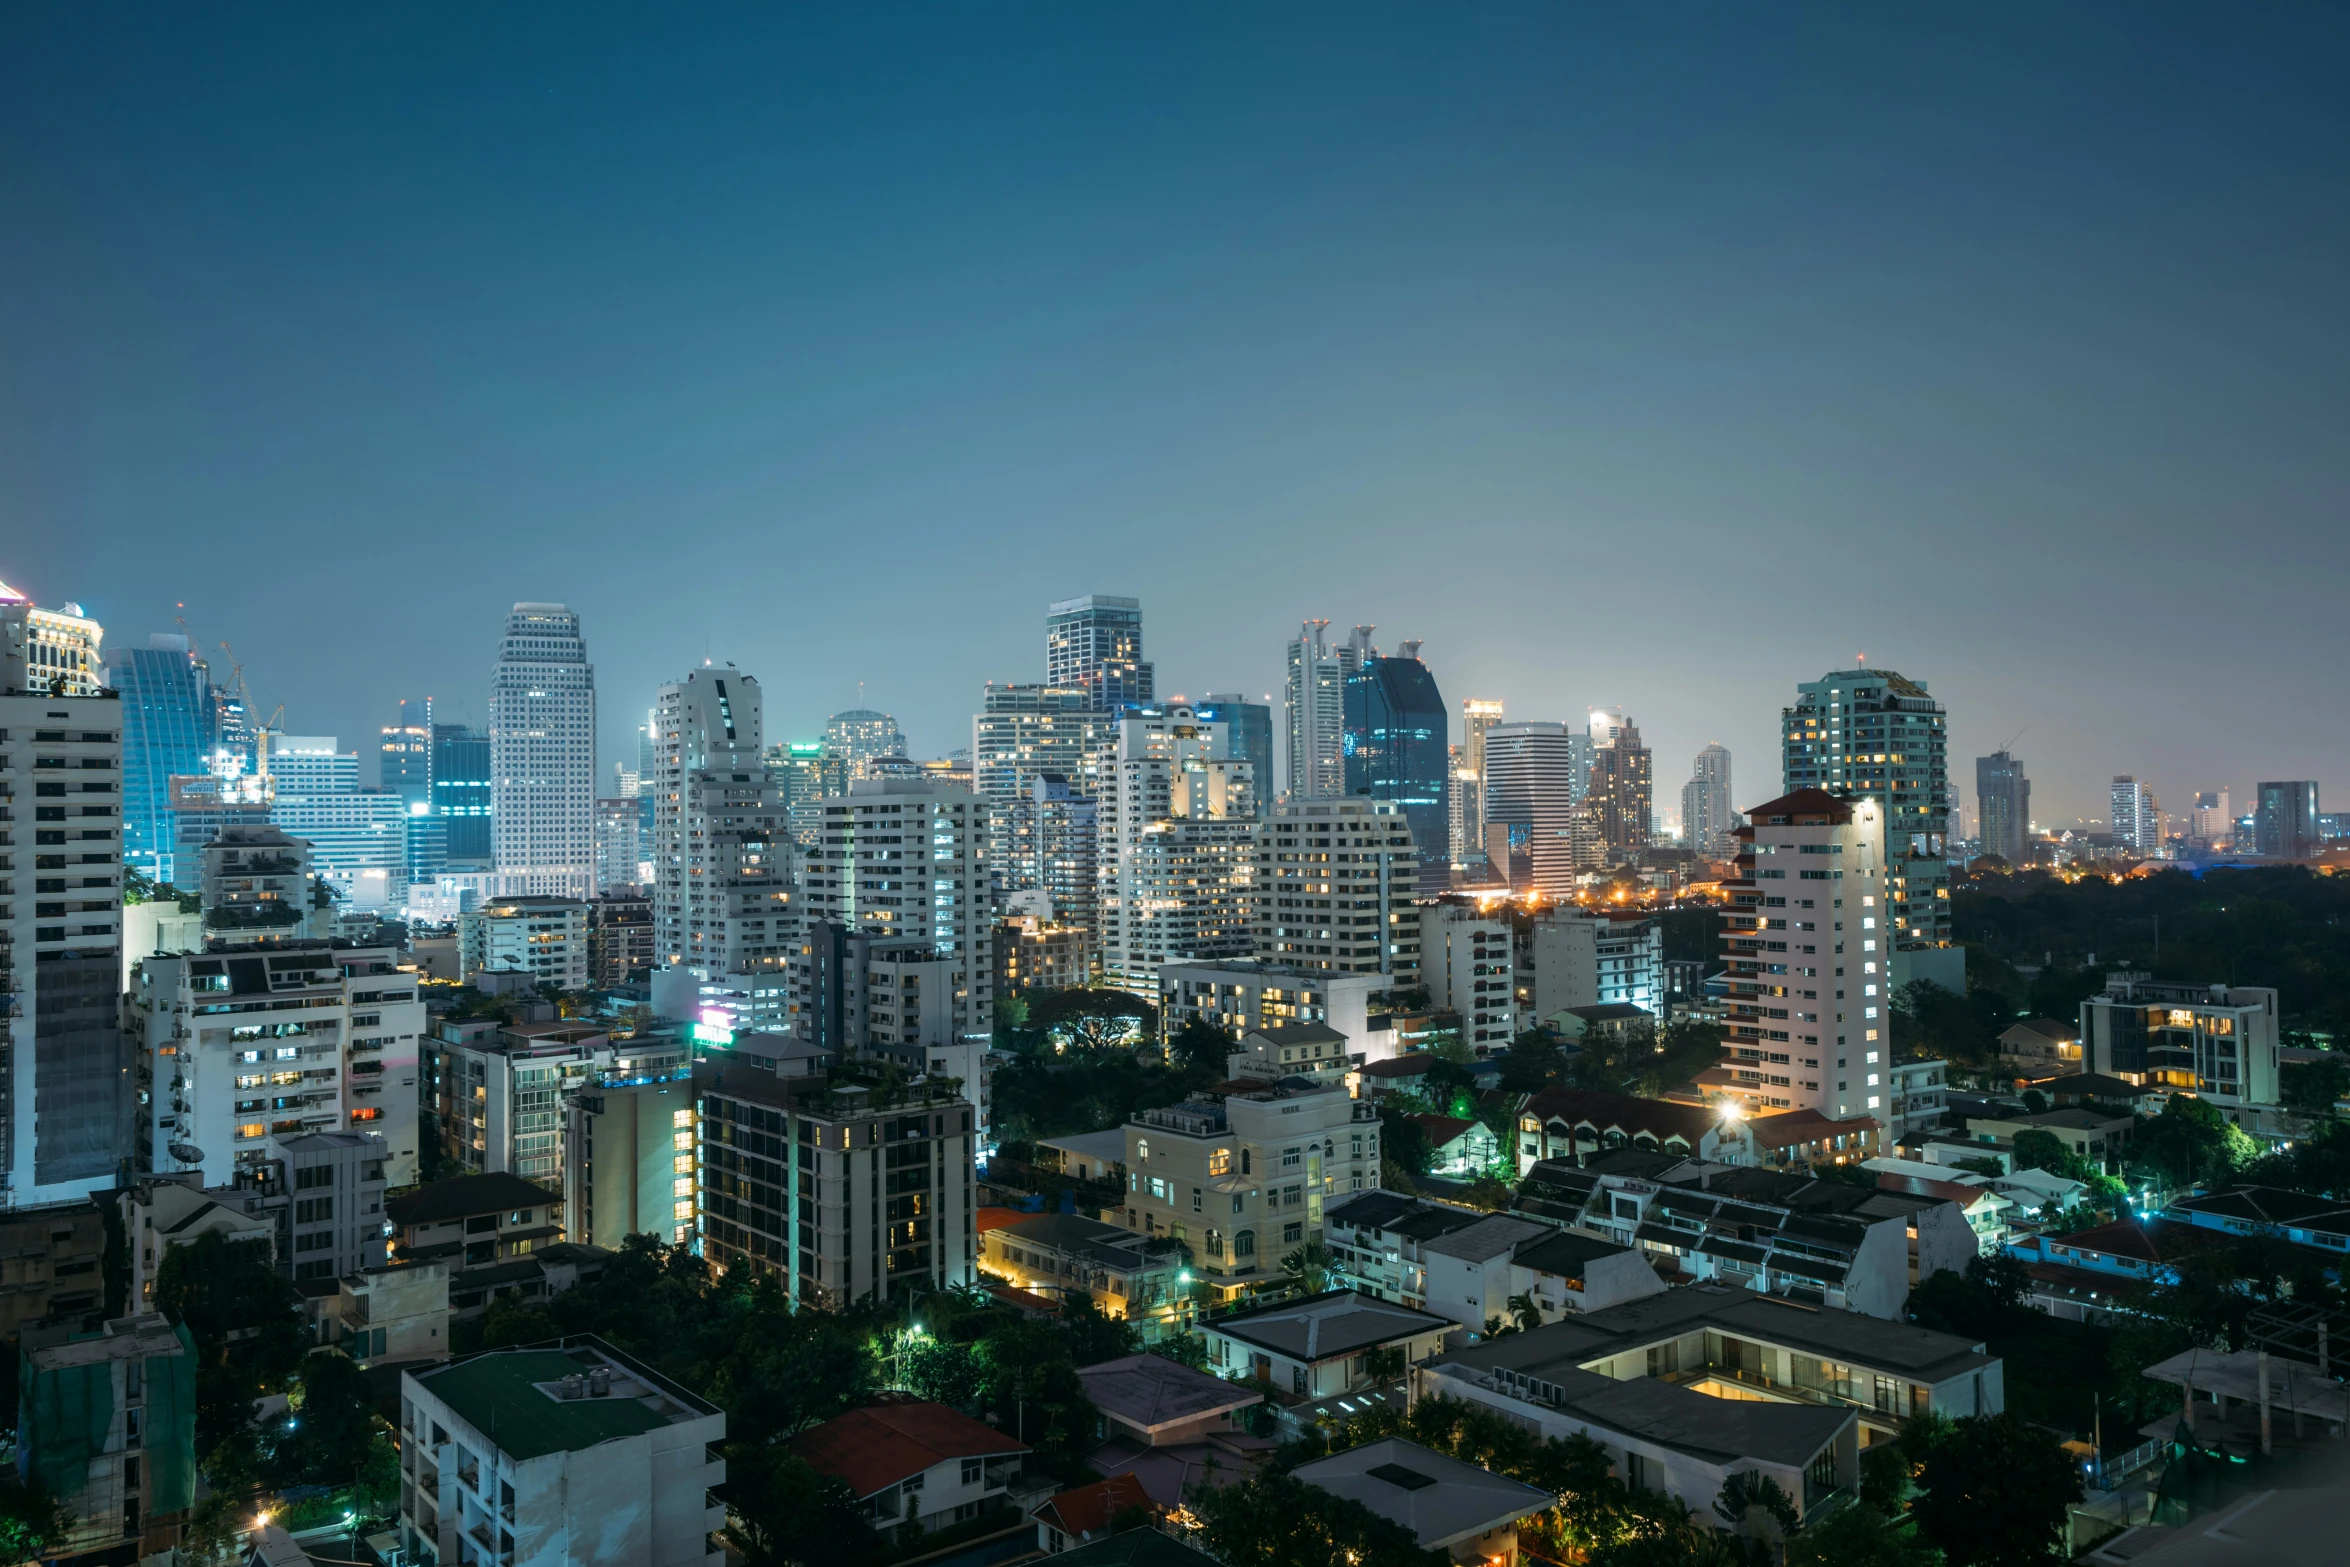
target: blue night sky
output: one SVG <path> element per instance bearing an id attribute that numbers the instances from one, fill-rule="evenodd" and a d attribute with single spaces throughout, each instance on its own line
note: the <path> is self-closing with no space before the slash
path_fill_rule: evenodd
<path id="1" fill-rule="evenodd" d="M 1628 707 L 1655 747 L 1661 807 L 1710 739 L 1736 753 L 1741 806 L 1775 793 L 1775 717 L 1795 686 L 1856 654 L 1927 680 L 1951 708 L 1954 772 L 2017 730 L 2043 821 L 2102 814 L 2108 774 L 2137 772 L 2176 810 L 2199 788 L 2308 776 L 2350 808 L 2342 623 L 2350 490 L 2350 14 L 2341 7 L 1347 6 L 776 8 L 12 6 L 0 22 L 0 576 L 48 603 L 79 599 L 126 645 L 186 614 L 203 642 L 232 641 L 264 710 L 356 744 L 412 694 L 481 721 L 500 617 L 514 599 L 565 599 L 584 614 L 614 759 L 658 682 L 711 655 L 765 682 L 771 738 L 800 738 L 859 697 L 900 717 L 919 755 L 964 745 L 982 681 L 1041 678 L 1044 603 L 1088 590 L 1139 595 L 1163 693 L 1277 689 L 1282 644 L 1306 615 L 1420 639 L 1446 698 L 1501 696 L 1517 718 Z"/>

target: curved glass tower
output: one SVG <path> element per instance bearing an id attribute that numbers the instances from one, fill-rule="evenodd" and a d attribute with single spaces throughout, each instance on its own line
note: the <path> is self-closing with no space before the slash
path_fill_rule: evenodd
<path id="1" fill-rule="evenodd" d="M 1405 642 L 1395 658 L 1371 654 L 1345 680 L 1343 758 L 1347 795 L 1398 804 L 1408 823 L 1420 861 L 1422 882 L 1449 883 L 1449 825 L 1447 812 L 1449 712 L 1431 672 L 1418 656 L 1419 642 Z"/>

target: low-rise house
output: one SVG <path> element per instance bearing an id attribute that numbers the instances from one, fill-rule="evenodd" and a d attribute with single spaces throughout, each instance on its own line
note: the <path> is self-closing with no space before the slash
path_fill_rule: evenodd
<path id="1" fill-rule="evenodd" d="M 131 1303 L 138 1308 L 152 1304 L 155 1280 L 169 1248 L 193 1243 L 206 1233 L 219 1232 L 229 1241 L 258 1241 L 269 1247 L 271 1260 L 276 1260 L 276 1224 L 262 1210 L 258 1191 L 245 1187 L 202 1188 L 195 1184 L 196 1171 L 186 1179 L 145 1179 L 121 1193 L 119 1201 L 129 1254 Z"/>
<path id="2" fill-rule="evenodd" d="M 53 1558 L 106 1550 L 116 1561 L 169 1555 L 177 1545 L 195 1490 L 195 1349 L 185 1327 L 175 1328 L 159 1313 L 145 1312 L 107 1322 L 95 1333 L 66 1322 L 26 1326 L 19 1337 L 21 1388 L 16 1470 L 55 1497 L 65 1518 L 66 1532 L 46 1549 Z"/>
<path id="3" fill-rule="evenodd" d="M 1425 1244 L 1439 1237 L 1477 1224 L 1485 1215 L 1469 1209 L 1408 1197 L 1381 1189 L 1356 1195 L 1330 1205 L 1325 1214 L 1325 1240 L 1332 1257 L 1349 1280 L 1375 1297 L 1399 1301 L 1415 1308 L 1427 1307 Z"/>
<path id="4" fill-rule="evenodd" d="M 2150 1101 L 2167 1098 L 2166 1090 L 2143 1086 L 2118 1077 L 2086 1071 L 2077 1071 L 2032 1080 L 2022 1086 L 2041 1092 L 2052 1105 L 2060 1107 L 2079 1104 L 2104 1105 L 2138 1112 Z"/>
<path id="5" fill-rule="evenodd" d="M 443 1262 L 433 1261 L 382 1267 L 343 1276 L 330 1310 L 320 1312 L 320 1342 L 336 1345 L 362 1365 L 446 1360 L 450 1354 L 449 1268 Z"/>
<path id="6" fill-rule="evenodd" d="M 1069 1214 L 1047 1213 L 988 1229 L 980 1238 L 981 1265 L 1017 1287 L 1048 1298 L 1089 1297 L 1106 1315 L 1137 1321 L 1171 1318 L 1183 1295 L 1177 1278 L 1183 1270 L 1183 1254 L 1175 1248 L 1152 1250 L 1152 1239 L 1120 1226 Z"/>
<path id="7" fill-rule="evenodd" d="M 1010 1489 L 1028 1445 L 941 1404 L 899 1398 L 848 1411 L 791 1439 L 789 1446 L 816 1471 L 845 1482 L 874 1526 L 893 1537 L 912 1521 L 928 1532 L 1013 1506 Z"/>
<path id="8" fill-rule="evenodd" d="M 725 1413 L 593 1337 L 581 1334 L 554 1348 L 500 1349 L 401 1374 L 399 1544 L 406 1560 L 522 1567 L 591 1562 L 619 1567 L 718 1567 L 723 1557 L 713 1537 L 726 1516 L 713 1488 L 725 1482 Z"/>
<path id="9" fill-rule="evenodd" d="M 1227 1056 L 1228 1078 L 1274 1080 L 1294 1076 L 1339 1082 L 1354 1066 L 1347 1036 L 1321 1022 L 1267 1023 L 1243 1032 L 1237 1049 Z"/>
<path id="10" fill-rule="evenodd" d="M 1482 1174 L 1505 1155 L 1502 1143 L 1485 1123 L 1477 1119 L 1422 1113 L 1409 1118 L 1422 1129 L 1431 1151 L 1431 1174 L 1473 1176 Z"/>
<path id="11" fill-rule="evenodd" d="M 1349 1079 L 1349 1087 L 1362 1098 L 1375 1099 L 1397 1092 L 1419 1093 L 1425 1090 L 1427 1074 L 1436 1058 L 1421 1050 L 1369 1061 L 1354 1070 Z"/>
<path id="12" fill-rule="evenodd" d="M 2017 1134 L 2030 1129 L 2050 1133 L 2072 1153 L 2102 1168 L 2122 1158 L 2135 1124 L 2133 1116 L 2109 1114 L 2077 1105 L 2037 1113 L 2012 1116 L 1969 1117 L 1965 1123 L 1969 1137 L 1977 1142 L 2011 1149 Z"/>
<path id="13" fill-rule="evenodd" d="M 1400 1438 L 1390 1436 L 1299 1465 L 1293 1476 L 1332 1495 L 1350 1500 L 1410 1531 L 1422 1549 L 1445 1551 L 1455 1563 L 1513 1565 L 1519 1560 L 1517 1523 L 1557 1506 L 1556 1495 Z"/>
<path id="14" fill-rule="evenodd" d="M 1911 1162 L 1872 1160 L 1869 1165 L 1875 1172 L 1880 1190 L 1956 1204 L 1974 1234 L 1979 1255 L 1996 1256 L 2010 1235 L 2010 1216 L 2018 1204 L 2005 1196 L 1982 1185 L 1947 1179 L 1944 1173 L 1929 1166 L 1924 1169 L 1882 1169 L 1885 1164 L 1907 1165 Z"/>
<path id="15" fill-rule="evenodd" d="M 1451 1320 L 1348 1288 L 1206 1320 L 1200 1324 L 1210 1365 L 1226 1373 L 1241 1373 L 1279 1392 L 1314 1398 L 1345 1393 L 1379 1379 L 1380 1357 L 1400 1354 L 1405 1366 L 1436 1352 L 1459 1327 Z"/>
<path id="16" fill-rule="evenodd" d="M 1798 1109 L 1751 1117 L 1746 1126 L 1751 1161 L 1766 1168 L 1808 1171 L 1813 1165 L 1859 1163 L 1877 1154 L 1881 1148 L 1880 1121 L 1868 1116 L 1833 1118 L 1813 1109 Z"/>
<path id="17" fill-rule="evenodd" d="M 449 1265 L 452 1314 L 460 1321 L 481 1314 L 498 1294 L 509 1292 L 542 1297 L 548 1292 L 541 1264 L 528 1258 L 537 1247 L 558 1241 L 562 1235 L 560 1195 L 511 1173 L 457 1175 L 430 1183 L 385 1203 L 393 1228 L 393 1256 L 398 1262 L 440 1261 Z"/>
<path id="18" fill-rule="evenodd" d="M 1102 1131 L 1039 1139 L 1034 1142 L 1041 1161 L 1050 1164 L 1057 1158 L 1057 1167 L 1063 1174 L 1079 1179 L 1124 1184 L 1126 1139 L 1125 1129 L 1121 1126 Z"/>
<path id="19" fill-rule="evenodd" d="M 1656 1027 L 1659 1018 L 1653 1011 L 1630 1003 L 1614 1002 L 1563 1008 L 1543 1018 L 1542 1027 L 1556 1038 L 1569 1043 L 1579 1043 L 1587 1038 L 1620 1040 Z"/>
<path id="20" fill-rule="evenodd" d="M 1173 1447 L 1199 1442 L 1236 1427 L 1238 1412 L 1263 1402 L 1260 1391 L 1196 1370 L 1154 1354 L 1137 1354 L 1079 1368 L 1077 1374 L 1104 1425 L 1103 1437 L 1122 1436 L 1143 1447 Z"/>
<path id="21" fill-rule="evenodd" d="M 1545 1320 L 1567 1313 L 1595 1312 L 1668 1289 L 1642 1251 L 1573 1231 L 1547 1229 L 1546 1238 L 1520 1245 L 1511 1260 L 1512 1295 L 1525 1294 Z"/>
<path id="22" fill-rule="evenodd" d="M 1708 1159 L 1724 1158 L 1744 1147 L 1741 1129 L 1705 1107 L 1607 1093 L 1554 1087 L 1534 1094 L 1519 1114 L 1518 1165 L 1521 1176 L 1545 1160 L 1579 1161 L 1587 1156 L 1628 1148 Z"/>
<path id="23" fill-rule="evenodd" d="M 1483 1331 L 1492 1319 L 1512 1320 L 1511 1297 L 1520 1293 L 1512 1258 L 1521 1249 L 1554 1236 L 1552 1228 L 1533 1221 L 1496 1214 L 1427 1241 L 1422 1247 L 1426 1309 L 1454 1320 L 1473 1333 Z"/>
<path id="24" fill-rule="evenodd" d="M 1034 1509 L 1030 1515 L 1037 1525 L 1037 1549 L 1053 1555 L 1094 1541 L 1108 1539 L 1123 1524 L 1125 1528 L 1148 1527 L 1164 1509 L 1153 1500 L 1137 1476 L 1124 1474 L 1058 1493 Z"/>
<path id="25" fill-rule="evenodd" d="M 1886 1091 L 1883 1118 L 1888 1139 L 1903 1145 L 1942 1123 L 1947 1106 L 1948 1061 L 1933 1058 L 1890 1062 L 1886 1072 Z"/>
<path id="26" fill-rule="evenodd" d="M 2021 1076 L 2037 1077 L 2085 1070 L 2080 1031 L 2076 1025 L 2042 1017 L 2031 1017 L 2012 1024 L 1999 1035 L 1999 1055 L 2013 1064 Z"/>
<path id="27" fill-rule="evenodd" d="M 1963 1271 L 1979 1248 L 1959 1203 L 1946 1197 L 1865 1188 L 1798 1175 L 1623 1149 L 1590 1161 L 1582 1169 L 1558 1160 L 1537 1165 L 1521 1183 L 1510 1212 L 1640 1249 L 1667 1279 L 1715 1280 L 1763 1293 L 1802 1297 L 1888 1319 L 1899 1319 L 1914 1281 L 1946 1268 Z"/>
<path id="28" fill-rule="evenodd" d="M 2240 1236 L 2266 1236 L 2333 1254 L 2338 1268 L 2343 1254 L 2350 1251 L 2350 1205 L 2336 1199 L 2268 1187 L 2245 1185 L 2213 1193 L 2176 1198 L 2162 1210 L 2165 1221 Z"/>
<path id="29" fill-rule="evenodd" d="M 75 1318 L 101 1310 L 103 1295 L 102 1260 L 105 1247 L 105 1225 L 93 1199 L 19 1208 L 0 1214 L 0 1337 L 13 1337 L 28 1324 L 51 1318 Z M 147 1295 L 134 1289 L 132 1299 L 143 1306 Z"/>
<path id="30" fill-rule="evenodd" d="M 1443 1353 L 1415 1373 L 1415 1393 L 1445 1392 L 1501 1409 L 1550 1436 L 1583 1429 L 1617 1454 L 1643 1451 L 1670 1474 L 1695 1455 L 1662 1450 L 1694 1442 L 1711 1447 L 1715 1473 L 1684 1490 L 1648 1483 L 1710 1506 L 1724 1472 L 1765 1454 L 1734 1449 L 1747 1411 L 1823 1410 L 1857 1416 L 1859 1433 L 1841 1419 L 1797 1419 L 1781 1429 L 1767 1420 L 1743 1430 L 1745 1439 L 1770 1441 L 1781 1469 L 1801 1474 L 1832 1441 L 1840 1445 L 1835 1485 L 1850 1483 L 1849 1442 L 1887 1440 L 1908 1417 L 1930 1410 L 1955 1418 L 2004 1410 L 2003 1367 L 1980 1343 L 1917 1326 L 1700 1284 Z M 1609 1392 L 1611 1384 L 1649 1384 L 1637 1395 Z M 1781 1475 L 1781 1486 L 1799 1497 L 1805 1488 Z"/>
<path id="31" fill-rule="evenodd" d="M 2037 1219 L 2052 1205 L 2060 1213 L 2077 1205 L 2087 1193 L 2087 1184 L 2040 1169 L 2021 1169 L 1995 1176 L 1972 1171 L 1946 1171 L 1946 1177 L 1964 1184 L 1985 1186 L 2010 1200 L 2016 1206 L 2010 1223 L 2020 1223 Z"/>

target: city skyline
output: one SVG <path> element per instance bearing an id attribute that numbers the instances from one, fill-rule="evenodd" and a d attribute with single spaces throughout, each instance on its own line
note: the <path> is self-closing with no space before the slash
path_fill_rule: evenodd
<path id="1" fill-rule="evenodd" d="M 264 704 L 301 731 L 367 737 L 425 692 L 451 720 L 484 726 L 497 620 L 514 601 L 569 602 L 593 628 L 605 775 L 655 688 L 711 657 L 761 674 L 779 738 L 860 704 L 892 711 L 923 753 L 953 749 L 986 681 L 1040 680 L 1035 617 L 1053 600 L 1102 591 L 1142 600 L 1163 693 L 1279 692 L 1281 642 L 1304 616 L 1420 639 L 1442 687 L 1537 721 L 1630 710 L 1671 778 L 1709 741 L 1760 761 L 1793 685 L 1856 657 L 1930 680 L 1968 762 L 2021 735 L 2045 822 L 2100 817 L 2114 773 L 2148 778 L 2164 802 L 2285 777 L 2350 792 L 2350 734 L 2322 723 L 2350 468 L 2324 417 L 2344 393 L 2346 300 L 2330 283 L 2350 213 L 2326 198 L 2345 149 L 2332 74 L 2350 19 L 2315 10 L 2246 30 L 2186 14 L 2133 14 L 2126 51 L 2097 17 L 1841 18 L 1833 29 L 1753 16 L 1345 16 L 1057 18 L 1051 33 L 974 15 L 907 32 L 867 16 L 551 30 L 526 7 L 492 17 L 153 18 L 128 34 L 85 8 L 22 20 L 0 65 L 0 145 L 43 149 L 18 175 L 0 302 L 0 512 L 14 523 L 0 574 L 43 603 L 84 602 L 122 648 L 187 618 L 208 659 L 230 641 Z M 2199 587 L 2260 598 L 2224 638 L 2170 636 L 2149 608 Z M 1752 613 L 1831 569 L 1848 577 L 1835 615 L 1779 619 L 1758 658 Z M 885 593 L 901 619 L 951 636 L 876 635 L 865 607 Z M 656 569 L 671 538 L 712 571 Z"/>

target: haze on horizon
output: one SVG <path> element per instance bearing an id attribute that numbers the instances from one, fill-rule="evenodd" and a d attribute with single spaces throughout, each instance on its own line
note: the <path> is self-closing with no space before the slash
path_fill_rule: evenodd
<path id="1" fill-rule="evenodd" d="M 405 695 L 479 722 L 506 607 L 551 598 L 579 609 L 597 668 L 607 768 L 662 681 L 709 656 L 760 676 L 773 739 L 803 738 L 857 699 L 897 715 L 918 755 L 965 746 L 982 681 L 1041 679 L 1045 603 L 1089 591 L 1139 596 L 1163 692 L 1279 691 L 1282 646 L 1307 616 L 1421 641 L 1447 701 L 1500 696 L 1519 719 L 1628 710 L 1654 748 L 1660 808 L 1708 740 L 1734 751 L 1741 807 L 1776 791 L 1776 718 L 1797 684 L 1856 658 L 1925 680 L 1951 711 L 1950 769 L 1973 805 L 1972 759 L 2018 733 L 2043 823 L 2103 816 L 2109 775 L 2136 773 L 2179 812 L 2197 789 L 2316 777 L 2335 810 L 2350 792 L 2340 601 L 2349 552 L 2350 17 L 2337 7 L 2082 6 L 1990 14 L 1812 8 L 1312 7 L 1147 12 L 1028 8 L 657 15 L 545 6 L 368 11 L 16 8 L 0 26 L 0 577 L 46 603 L 80 600 L 121 647 L 187 617 L 203 645 L 232 642 L 264 711 L 364 751 Z"/>

